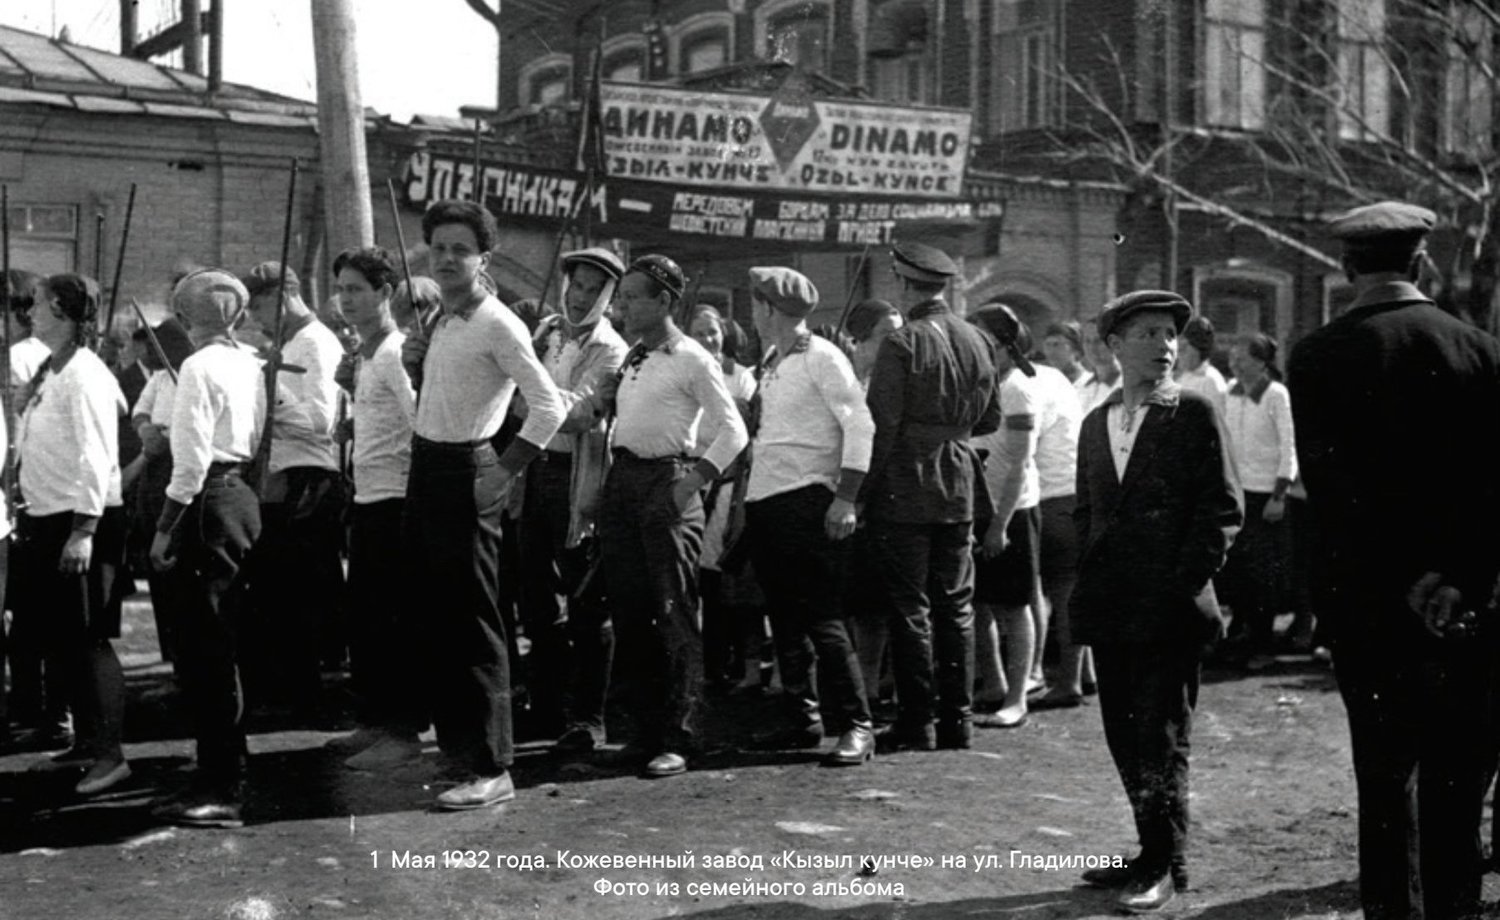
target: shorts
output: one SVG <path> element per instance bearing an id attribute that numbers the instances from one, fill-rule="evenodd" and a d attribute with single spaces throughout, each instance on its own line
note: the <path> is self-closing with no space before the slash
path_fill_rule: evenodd
<path id="1" fill-rule="evenodd" d="M 1041 518 L 1039 507 L 1018 509 L 1012 515 L 1007 528 L 1008 545 L 1005 551 L 996 558 L 986 558 L 975 547 L 975 603 L 1008 607 L 1020 607 L 1031 603 L 1039 568 L 1039 553 Z"/>
<path id="2" fill-rule="evenodd" d="M 1071 581 L 1076 578 L 1079 561 L 1079 550 L 1076 527 L 1073 517 L 1077 496 L 1070 495 L 1041 500 L 1040 575 L 1044 588 L 1048 589 L 1061 582 Z"/>

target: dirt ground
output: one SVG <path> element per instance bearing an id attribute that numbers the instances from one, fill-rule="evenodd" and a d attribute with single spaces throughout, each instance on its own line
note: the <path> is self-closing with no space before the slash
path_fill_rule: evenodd
<path id="1" fill-rule="evenodd" d="M 980 731 L 971 751 L 885 755 L 855 770 L 821 769 L 813 752 L 762 754 L 739 749 L 773 704 L 763 700 L 717 702 L 710 716 L 710 752 L 688 775 L 657 781 L 555 760 L 536 744 L 523 744 L 516 768 L 518 798 L 493 810 L 458 814 L 431 813 L 432 775 L 424 768 L 387 776 L 350 772 L 321 747 L 341 726 L 308 732 L 253 718 L 250 796 L 243 830 L 193 831 L 155 826 L 147 813 L 151 799 L 179 783 L 192 755 L 166 668 L 158 660 L 149 611 L 132 601 L 122 641 L 130 687 L 127 752 L 136 774 L 120 791 L 84 804 L 69 795 L 70 778 L 25 772 L 41 755 L 19 752 L 0 758 L 0 918 L 159 918 L 587 918 L 591 920 L 676 916 L 730 920 L 1013 917 L 1052 920 L 1113 916 L 1111 895 L 1075 886 L 1078 858 L 1131 852 L 1134 842 L 1128 808 L 1104 747 L 1097 706 L 1034 715 L 1022 729 Z M 1170 909 L 1172 916 L 1225 920 L 1358 916 L 1353 783 L 1343 709 L 1327 667 L 1289 656 L 1254 676 L 1208 672 L 1194 731 L 1192 886 Z M 1500 878 L 1488 877 L 1486 898 L 1500 899 Z M 630 857 L 673 859 L 672 865 L 642 866 Z M 860 871 L 867 855 L 879 861 L 875 874 Z"/>

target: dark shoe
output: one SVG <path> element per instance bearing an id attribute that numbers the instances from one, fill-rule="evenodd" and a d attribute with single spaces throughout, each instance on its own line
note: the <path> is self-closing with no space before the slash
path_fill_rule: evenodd
<path id="1" fill-rule="evenodd" d="M 789 728 L 761 734 L 754 736 L 751 741 L 752 747 L 758 750 L 782 750 L 815 748 L 820 746 L 825 738 L 821 721 L 794 728 Z"/>
<path id="2" fill-rule="evenodd" d="M 1170 873 L 1162 873 L 1157 876 L 1140 877 L 1125 888 L 1117 902 L 1118 907 L 1128 913 L 1135 914 L 1152 913 L 1160 910 L 1173 900 L 1176 890 Z"/>
<path id="3" fill-rule="evenodd" d="M 1095 888 L 1110 889 L 1118 889 L 1127 887 L 1135 881 L 1138 874 L 1130 863 L 1126 862 L 1123 866 L 1112 866 L 1090 869 L 1082 873 L 1081 880 L 1086 884 Z"/>
<path id="4" fill-rule="evenodd" d="M 669 752 L 664 752 L 651 759 L 646 766 L 643 775 L 648 778 L 662 778 L 681 774 L 686 772 L 687 766 L 685 758 L 681 755 Z"/>
<path id="5" fill-rule="evenodd" d="M 958 720 L 941 722 L 936 726 L 935 737 L 936 746 L 941 749 L 954 749 L 965 750 L 971 748 L 973 722 L 967 718 Z"/>
<path id="6" fill-rule="evenodd" d="M 1077 695 L 1063 692 L 1049 694 L 1027 702 L 1030 711 L 1041 711 L 1078 708 L 1083 705 L 1084 697 L 1081 693 Z"/>
<path id="7" fill-rule="evenodd" d="M 553 747 L 554 752 L 561 754 L 588 754 L 604 743 L 603 730 L 582 724 L 575 724 L 570 727 L 558 739 Z"/>
<path id="8" fill-rule="evenodd" d="M 937 747 L 937 738 L 935 726 L 931 722 L 915 727 L 896 724 L 877 732 L 876 737 L 877 750 L 881 753 L 889 753 L 906 750 L 925 751 L 934 751 Z"/>
<path id="9" fill-rule="evenodd" d="M 823 764 L 835 767 L 860 765 L 872 758 L 875 750 L 875 737 L 872 727 L 856 725 L 840 737 L 836 746 L 824 757 Z"/>
<path id="10" fill-rule="evenodd" d="M 469 781 L 446 791 L 437 796 L 433 807 L 442 811 L 454 811 L 479 809 L 515 799 L 514 783 L 507 771 L 497 775 L 472 777 Z"/>
<path id="11" fill-rule="evenodd" d="M 243 826 L 242 807 L 238 795 L 200 791 L 183 794 L 151 810 L 154 818 L 178 826 L 198 828 L 237 828 Z"/>

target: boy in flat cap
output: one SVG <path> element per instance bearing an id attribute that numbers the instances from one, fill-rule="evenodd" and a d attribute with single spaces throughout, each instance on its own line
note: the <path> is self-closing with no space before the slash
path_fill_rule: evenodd
<path id="1" fill-rule="evenodd" d="M 1498 627 L 1488 603 L 1500 563 L 1493 541 L 1474 531 L 1500 516 L 1495 473 L 1500 461 L 1495 432 L 1500 421 L 1500 344 L 1438 308 L 1415 286 L 1424 238 L 1435 222 L 1432 212 L 1405 203 L 1387 202 L 1355 209 L 1333 221 L 1329 231 L 1343 242 L 1343 266 L 1355 289 L 1355 301 L 1344 314 L 1302 340 L 1292 353 L 1289 379 L 1297 446 L 1312 518 L 1314 608 L 1328 635 L 1350 725 L 1359 802 L 1360 895 L 1366 918 L 1458 918 L 1478 909 L 1483 868 L 1479 832 L 1490 751 Z"/>
<path id="2" fill-rule="evenodd" d="M 874 752 L 873 724 L 857 659 L 845 625 L 842 598 L 856 516 L 855 503 L 868 466 L 874 426 L 850 362 L 833 342 L 812 334 L 805 319 L 817 307 L 818 293 L 810 279 L 787 267 L 750 268 L 754 320 L 763 342 L 769 343 L 758 393 L 751 472 L 746 495 L 747 533 L 756 570 L 767 597 L 787 695 L 796 709 L 792 740 L 807 743 L 822 739 L 823 723 L 811 664 L 816 654 L 818 683 L 829 693 L 829 710 L 837 714 L 841 738 L 824 762 L 835 767 L 863 764 Z"/>
<path id="3" fill-rule="evenodd" d="M 1198 692 L 1202 653 L 1222 635 L 1224 623 L 1210 580 L 1222 565 L 1243 517 L 1240 491 L 1223 422 L 1208 399 L 1172 381 L 1179 334 L 1193 312 L 1182 296 L 1166 291 L 1136 291 L 1106 304 L 1097 322 L 1098 331 L 1120 364 L 1122 385 L 1084 419 L 1079 442 L 1075 519 L 1082 556 L 1070 608 L 1074 641 L 1093 647 L 1106 741 L 1133 809 L 1141 850 L 1136 858 L 1083 874 L 1087 884 L 1123 889 L 1118 905 L 1129 912 L 1157 911 L 1187 884 L 1185 853 L 1188 825 L 1190 724 Z"/>
<path id="4" fill-rule="evenodd" d="M 186 791 L 160 805 L 152 814 L 177 825 L 229 828 L 241 824 L 241 789 L 245 755 L 238 636 L 244 601 L 244 563 L 261 530 L 260 503 L 244 477 L 262 436 L 266 402 L 259 359 L 231 337 L 249 302 L 249 294 L 234 275 L 215 268 L 188 273 L 175 287 L 172 304 L 196 350 L 181 364 L 169 435 L 173 469 L 150 552 L 152 565 L 161 572 L 182 565 L 188 577 L 181 578 L 176 668 L 192 715 L 197 751 L 197 770 Z"/>
<path id="5" fill-rule="evenodd" d="M 604 314 L 625 271 L 620 257 L 605 248 L 590 248 L 561 255 L 563 312 L 542 318 L 533 339 L 536 352 L 557 388 L 566 414 L 562 426 L 524 476 L 524 509 L 520 516 L 520 606 L 527 637 L 531 641 L 526 684 L 538 723 L 563 751 L 588 751 L 604 741 L 604 702 L 613 643 L 599 577 L 589 578 L 590 566 L 597 563 L 596 515 L 608 463 L 608 440 L 605 425 L 606 408 L 598 392 L 601 382 L 616 375 L 629 348 Z"/>
<path id="6" fill-rule="evenodd" d="M 485 270 L 499 233 L 492 214 L 476 203 L 444 199 L 429 206 L 421 224 L 442 298 L 442 312 L 428 334 L 409 335 L 403 347 L 403 364 L 417 367 L 421 378 L 402 535 L 418 588 L 441 592 L 444 603 L 431 605 L 418 657 L 440 746 L 456 784 L 438 795 L 434 807 L 451 811 L 483 808 L 515 798 L 514 783 L 508 771 L 514 756 L 508 625 L 501 611 L 500 563 L 502 514 L 517 476 L 542 450 L 563 421 L 562 403 L 549 376 L 536 357 L 523 321 L 487 289 Z M 527 419 L 502 453 L 492 445 L 518 389 L 528 407 Z"/>
<path id="7" fill-rule="evenodd" d="M 880 347 L 866 399 L 875 424 L 870 470 L 861 490 L 874 565 L 882 573 L 891 620 L 891 643 L 899 702 L 897 722 L 881 741 L 888 749 L 968 748 L 972 729 L 973 619 L 973 568 L 970 547 L 979 461 L 969 439 L 997 430 L 1001 422 L 996 373 L 989 343 L 980 330 L 953 314 L 941 295 L 958 267 L 941 251 L 919 243 L 902 243 L 893 250 L 894 271 L 901 284 L 908 325 L 892 333 Z"/>
<path id="8" fill-rule="evenodd" d="M 612 463 L 605 485 L 600 523 L 602 559 L 613 611 L 619 669 L 635 721 L 635 732 L 622 757 L 645 759 L 645 776 L 655 778 L 681 774 L 697 742 L 704 655 L 697 626 L 698 598 L 697 572 L 704 532 L 703 487 L 718 478 L 745 447 L 749 437 L 717 362 L 695 341 L 681 332 L 672 320 L 687 286 L 681 268 L 668 257 L 652 254 L 635 259 L 621 280 L 615 304 L 626 337 L 636 341 L 620 373 L 601 384 L 600 398 L 617 406 Z M 718 432 L 699 460 L 693 460 L 700 427 Z"/>
<path id="9" fill-rule="evenodd" d="M 321 691 L 321 654 L 326 636 L 342 634 L 338 620 L 343 609 L 342 522 L 345 495 L 334 433 L 340 396 L 334 374 L 345 352 L 338 338 L 302 300 L 299 277 L 287 268 L 283 291 L 281 263 L 272 261 L 256 264 L 240 279 L 251 296 L 246 313 L 268 339 L 276 335 L 277 302 L 285 303 L 279 339 L 270 346 L 291 369 L 276 374 L 269 463 L 259 487 L 265 536 L 254 552 L 249 580 L 259 616 L 247 656 L 252 688 L 268 700 L 308 715 L 314 715 Z"/>

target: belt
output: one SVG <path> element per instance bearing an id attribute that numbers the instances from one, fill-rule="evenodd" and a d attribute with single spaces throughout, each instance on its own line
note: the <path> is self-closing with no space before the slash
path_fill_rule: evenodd
<path id="1" fill-rule="evenodd" d="M 239 461 L 214 461 L 208 466 L 207 477 L 227 477 L 243 475 L 249 463 Z"/>
<path id="2" fill-rule="evenodd" d="M 689 462 L 693 459 L 684 454 L 678 454 L 661 457 L 643 457 L 626 448 L 617 448 L 611 450 L 612 459 L 617 463 L 648 465 L 674 464 L 682 462 Z"/>
<path id="3" fill-rule="evenodd" d="M 470 441 L 441 442 L 432 440 L 413 434 L 413 448 L 420 451 L 456 455 L 470 455 L 486 449 L 492 449 L 491 442 L 487 439 L 482 439 Z"/>
<path id="4" fill-rule="evenodd" d="M 902 429 L 902 433 L 942 441 L 966 440 L 971 436 L 972 426 L 965 427 L 956 425 L 936 423 L 906 422 Z"/>

